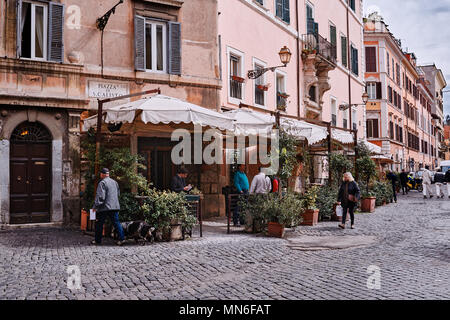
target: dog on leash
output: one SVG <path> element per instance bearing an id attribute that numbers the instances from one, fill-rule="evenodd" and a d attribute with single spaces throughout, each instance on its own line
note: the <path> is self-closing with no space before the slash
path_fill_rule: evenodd
<path id="1" fill-rule="evenodd" d="M 154 243 L 154 234 L 155 228 L 151 226 L 144 221 L 132 221 L 130 222 L 121 222 L 121 224 L 124 234 L 125 239 L 134 239 L 137 244 L 140 240 L 144 240 L 142 243 L 143 246 L 147 242 Z M 113 227 L 112 236 L 116 240 L 118 237 L 118 231 Z"/>

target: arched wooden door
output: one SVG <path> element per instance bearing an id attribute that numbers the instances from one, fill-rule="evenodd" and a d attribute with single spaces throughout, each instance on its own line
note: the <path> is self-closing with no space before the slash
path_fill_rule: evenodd
<path id="1" fill-rule="evenodd" d="M 50 133 L 46 127 L 37 122 L 24 122 L 16 127 L 12 134 L 10 141 L 10 224 L 36 223 L 50 222 L 51 184 L 51 170 L 52 138 Z"/>

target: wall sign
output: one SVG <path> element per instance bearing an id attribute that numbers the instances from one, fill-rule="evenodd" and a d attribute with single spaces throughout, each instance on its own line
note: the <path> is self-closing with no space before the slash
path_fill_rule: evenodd
<path id="1" fill-rule="evenodd" d="M 112 98 L 129 94 L 129 85 L 127 84 L 111 83 L 107 82 L 89 81 L 88 84 L 88 96 L 91 98 L 101 98 L 99 99 Z"/>

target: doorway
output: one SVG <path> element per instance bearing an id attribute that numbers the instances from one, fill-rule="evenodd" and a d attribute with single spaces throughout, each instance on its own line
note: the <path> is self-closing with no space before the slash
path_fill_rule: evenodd
<path id="1" fill-rule="evenodd" d="M 51 180 L 52 136 L 45 126 L 37 122 L 23 122 L 15 128 L 11 136 L 10 143 L 10 224 L 41 223 L 50 222 L 50 214 L 51 192 L 52 189 Z"/>

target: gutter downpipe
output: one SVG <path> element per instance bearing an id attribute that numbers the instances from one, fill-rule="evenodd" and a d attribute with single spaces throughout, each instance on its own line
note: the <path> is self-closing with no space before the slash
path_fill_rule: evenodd
<path id="1" fill-rule="evenodd" d="M 299 43 L 300 41 L 299 20 L 299 11 L 298 0 L 296 2 L 296 19 L 297 39 L 296 44 L 297 44 L 296 48 L 297 52 L 297 92 L 298 105 L 297 112 L 297 117 L 300 118 L 301 114 L 300 110 L 301 104 L 300 83 L 300 69 L 299 71 L 300 65 L 300 47 Z"/>

